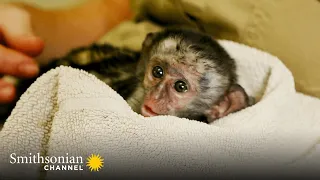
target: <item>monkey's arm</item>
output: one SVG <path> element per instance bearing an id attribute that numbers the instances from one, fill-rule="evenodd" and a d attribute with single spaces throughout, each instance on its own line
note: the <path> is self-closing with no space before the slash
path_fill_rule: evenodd
<path id="1" fill-rule="evenodd" d="M 215 120 L 223 117 L 228 115 L 229 114 L 239 111 L 247 107 L 251 106 L 255 103 L 255 99 L 253 97 L 249 97 L 245 91 L 244 88 L 237 84 L 233 84 L 217 104 L 213 105 L 213 106 L 207 113 L 207 119 L 209 123 L 213 122 Z"/>

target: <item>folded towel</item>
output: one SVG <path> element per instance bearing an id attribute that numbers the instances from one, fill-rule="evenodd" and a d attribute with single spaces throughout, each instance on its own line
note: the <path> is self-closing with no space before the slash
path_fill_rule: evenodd
<path id="1" fill-rule="evenodd" d="M 300 175 L 316 176 L 320 174 L 320 151 L 317 145 L 320 139 L 320 100 L 300 94 L 295 91 L 293 78 L 289 70 L 275 57 L 262 51 L 229 41 L 219 41 L 237 62 L 240 83 L 250 95 L 255 97 L 258 102 L 253 106 L 227 116 L 209 124 L 171 116 L 160 116 L 145 118 L 132 111 L 124 99 L 108 86 L 93 76 L 83 71 L 62 66 L 46 73 L 36 80 L 28 90 L 24 93 L 0 132 L 0 178 L 29 178 L 61 179 L 69 177 L 78 178 L 139 177 L 241 177 L 268 176 L 272 177 Z M 83 156 L 83 171 L 64 171 L 44 170 L 44 164 L 35 163 L 19 164 L 13 158 L 17 156 L 24 156 L 29 157 L 38 153 L 43 157 L 64 156 Z M 99 154 L 103 159 L 103 167 L 97 172 L 91 172 L 86 165 L 87 157 L 92 154 Z"/>

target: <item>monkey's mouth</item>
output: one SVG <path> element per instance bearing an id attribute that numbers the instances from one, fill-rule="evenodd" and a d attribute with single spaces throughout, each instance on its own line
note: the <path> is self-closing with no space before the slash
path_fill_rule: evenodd
<path id="1" fill-rule="evenodd" d="M 153 111 L 149 106 L 143 105 L 145 106 L 142 106 L 141 110 L 141 114 L 146 117 L 148 117 L 157 116 L 158 114 Z"/>

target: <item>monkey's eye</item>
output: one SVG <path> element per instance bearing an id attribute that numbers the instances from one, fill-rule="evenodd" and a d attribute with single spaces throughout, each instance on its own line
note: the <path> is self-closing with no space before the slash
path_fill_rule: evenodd
<path id="1" fill-rule="evenodd" d="M 187 83 L 186 83 L 183 81 L 180 80 L 176 82 L 174 86 L 175 90 L 178 92 L 187 92 L 188 90 L 188 88 Z"/>
<path id="2" fill-rule="evenodd" d="M 164 73 L 163 69 L 159 66 L 155 66 L 152 71 L 153 76 L 157 78 L 159 78 L 163 77 Z"/>

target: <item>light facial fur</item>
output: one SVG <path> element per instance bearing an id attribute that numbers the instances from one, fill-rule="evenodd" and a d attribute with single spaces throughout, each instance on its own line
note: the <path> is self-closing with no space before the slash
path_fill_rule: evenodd
<path id="1" fill-rule="evenodd" d="M 144 41 L 140 60 L 144 67 L 137 67 L 141 69 L 137 72 L 144 73 L 143 86 L 145 90 L 145 97 L 141 113 L 147 116 L 166 114 L 193 119 L 200 119 L 209 116 L 204 112 L 210 112 L 215 104 L 219 103 L 228 90 L 237 80 L 235 62 L 219 44 L 210 36 L 202 33 L 184 29 L 168 29 L 161 32 L 149 34 Z M 180 80 L 186 82 L 188 86 L 188 92 L 183 93 L 179 93 L 172 91 L 175 82 Z M 164 75 L 160 78 L 154 78 L 152 74 L 152 68 L 157 66 L 162 67 Z"/>

